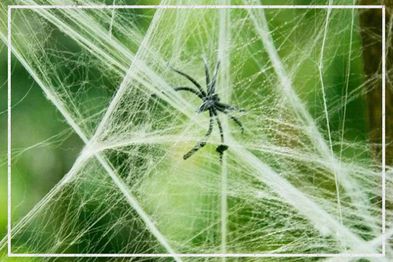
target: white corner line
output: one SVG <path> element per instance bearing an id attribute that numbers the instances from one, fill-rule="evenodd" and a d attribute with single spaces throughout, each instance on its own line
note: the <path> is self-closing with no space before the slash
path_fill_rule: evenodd
<path id="1" fill-rule="evenodd" d="M 385 6 L 381 5 L 9 5 L 10 8 L 15 9 L 381 9 Z"/>
<path id="2" fill-rule="evenodd" d="M 386 229 L 386 52 L 385 48 L 386 42 L 385 44 L 386 38 L 386 10 L 384 5 L 382 11 L 382 239 L 381 237 L 382 245 L 382 254 L 385 255 L 386 253 L 386 235 L 385 237 Z"/>
<path id="3" fill-rule="evenodd" d="M 288 258 L 303 257 L 317 257 L 321 258 L 334 257 L 342 257 L 353 258 L 370 257 L 377 258 L 385 256 L 379 253 L 373 254 L 366 254 L 358 253 L 360 254 L 350 253 L 332 254 L 328 253 L 316 254 L 298 254 L 262 253 L 253 254 L 249 253 L 237 254 L 232 253 L 224 254 L 221 253 L 213 254 L 208 253 L 204 254 L 165 254 L 167 253 L 159 254 L 110 254 L 112 253 L 104 254 L 53 254 L 49 253 L 35 254 L 23 254 L 11 253 L 9 257 L 142 257 L 146 258 L 163 257 L 176 257 L 207 258 L 225 258 L 223 257 L 232 258 L 248 257 L 251 258 L 274 257 L 284 257 Z"/>
<path id="4" fill-rule="evenodd" d="M 11 192 L 11 134 L 11 65 L 12 49 L 11 44 L 12 46 L 11 37 L 11 16 L 12 8 L 8 6 L 7 21 L 8 26 L 7 31 L 7 57 L 8 55 L 7 64 L 7 86 L 8 90 L 7 99 L 7 108 L 8 112 L 7 117 L 7 127 L 8 125 L 7 132 L 8 132 L 7 137 L 7 198 L 7 237 L 8 241 L 7 242 L 7 252 L 10 257 L 11 251 Z"/>
<path id="5" fill-rule="evenodd" d="M 385 76 L 386 72 L 385 41 L 385 5 L 8 5 L 8 12 L 7 16 L 8 20 L 7 40 L 8 61 L 7 66 L 8 106 L 8 119 L 7 123 L 8 127 L 7 160 L 8 180 L 7 233 L 8 257 L 110 257 L 120 257 L 124 258 L 129 257 L 142 257 L 147 258 L 170 257 L 216 258 L 239 258 L 243 257 L 256 258 L 271 257 L 276 258 L 283 257 L 287 258 L 304 257 L 315 257 L 324 258 L 333 257 L 352 258 L 371 257 L 376 258 L 385 256 L 386 248 L 385 234 L 386 228 L 385 191 L 386 184 L 385 135 Z M 85 254 L 75 253 L 71 254 L 51 253 L 12 253 L 11 246 L 11 178 L 11 75 L 12 40 L 11 35 L 11 13 L 13 9 L 381 9 L 382 11 L 382 253 L 371 254 L 353 253 L 320 253 L 301 254 L 279 253 L 230 253 L 224 254 L 220 253 L 216 254 L 212 253 L 202 254 L 188 254 L 184 253 L 178 254 L 118 254 L 114 253 L 102 254 Z"/>

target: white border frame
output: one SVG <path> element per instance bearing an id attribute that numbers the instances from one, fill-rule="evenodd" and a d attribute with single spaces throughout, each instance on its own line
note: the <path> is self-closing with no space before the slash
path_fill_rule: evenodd
<path id="1" fill-rule="evenodd" d="M 386 39 L 385 24 L 385 15 L 386 17 L 385 5 L 9 5 L 7 14 L 8 22 L 7 43 L 8 53 L 8 65 L 7 70 L 8 78 L 8 138 L 7 149 L 8 161 L 7 165 L 8 175 L 8 187 L 7 216 L 8 220 L 7 235 L 8 256 L 13 257 L 112 257 L 189 257 L 202 258 L 225 257 L 231 258 L 238 257 L 247 257 L 256 258 L 269 257 L 276 258 L 281 257 L 285 258 L 296 257 L 338 257 L 347 258 L 384 257 L 386 253 L 386 243 L 385 239 L 386 227 L 386 208 L 385 204 L 386 200 L 386 143 L 385 139 L 386 111 L 385 91 L 386 87 L 386 56 L 385 43 Z M 343 253 L 336 254 L 332 253 L 310 254 L 288 254 L 266 253 L 259 253 L 255 254 L 245 253 L 236 254 L 232 253 L 204 254 L 147 254 L 62 254 L 56 253 L 52 254 L 48 253 L 12 253 L 11 246 L 11 178 L 11 77 L 11 66 L 12 50 L 11 27 L 11 17 L 13 9 L 381 9 L 382 11 L 382 222 L 382 232 L 381 236 L 382 246 L 382 253 L 373 254 Z"/>

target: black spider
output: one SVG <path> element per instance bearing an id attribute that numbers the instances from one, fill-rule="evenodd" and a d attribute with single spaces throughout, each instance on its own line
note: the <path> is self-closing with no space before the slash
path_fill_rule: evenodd
<path id="1" fill-rule="evenodd" d="M 193 154 L 206 145 L 208 138 L 212 134 L 214 120 L 216 121 L 220 132 L 221 144 L 215 149 L 220 155 L 220 159 L 222 159 L 223 152 L 227 150 L 228 148 L 224 141 L 224 135 L 222 125 L 220 120 L 218 116 L 218 111 L 228 115 L 240 128 L 243 134 L 244 130 L 243 126 L 237 118 L 230 114 L 233 111 L 242 111 L 232 106 L 227 104 L 221 103 L 217 93 L 216 94 L 215 89 L 220 62 L 217 63 L 213 77 L 210 79 L 209 71 L 208 66 L 206 61 L 204 59 L 204 64 L 206 80 L 206 92 L 197 81 L 187 74 L 173 68 L 174 71 L 188 79 L 196 88 L 190 87 L 176 87 L 175 90 L 178 91 L 185 91 L 193 93 L 201 99 L 202 103 L 197 112 L 200 113 L 207 111 L 209 112 L 210 121 L 208 130 L 205 135 L 204 139 L 199 142 L 189 151 L 183 156 L 184 161 L 193 155 Z"/>

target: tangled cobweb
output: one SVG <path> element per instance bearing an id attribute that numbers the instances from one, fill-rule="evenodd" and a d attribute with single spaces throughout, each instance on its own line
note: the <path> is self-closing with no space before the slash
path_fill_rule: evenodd
<path id="1" fill-rule="evenodd" d="M 349 9 L 189 9 L 160 8 L 156 9 L 68 9 L 16 9 L 12 11 L 12 42 L 14 59 L 22 64 L 85 145 L 71 169 L 29 213 L 12 221 L 12 253 L 127 254 L 166 254 L 178 261 L 186 260 L 173 254 L 374 254 L 382 252 L 382 190 L 381 161 L 372 151 L 367 134 L 373 131 L 367 125 L 364 98 L 370 90 L 366 88 L 366 83 L 380 79 L 364 79 L 359 14 L 363 10 Z M 204 83 L 203 57 L 212 68 L 221 61 L 216 91 L 223 101 L 245 110 L 236 114 L 245 127 L 244 135 L 226 115 L 220 115 L 228 148 L 221 163 L 215 149 L 222 142 L 216 126 L 205 148 L 184 161 L 182 155 L 204 137 L 209 124 L 209 115 L 196 113 L 200 102 L 192 94 L 175 92 L 174 87 L 189 86 L 189 82 L 170 68 L 177 68 L 191 75 L 200 83 Z M 53 4 L 57 1 L 20 1 L 21 4 Z M 161 5 L 179 4 L 183 1 L 162 0 Z M 258 1 L 245 0 L 241 4 L 258 5 Z M 391 210 L 386 210 L 387 222 L 392 217 Z"/>

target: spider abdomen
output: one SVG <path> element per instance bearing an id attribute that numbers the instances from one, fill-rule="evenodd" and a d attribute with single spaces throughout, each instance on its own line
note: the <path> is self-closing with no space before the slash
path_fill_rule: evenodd
<path id="1" fill-rule="evenodd" d="M 221 154 L 225 153 L 223 152 L 225 151 L 229 148 L 227 147 L 229 146 L 223 144 L 219 145 L 216 149 L 216 151 L 220 153 Z"/>

